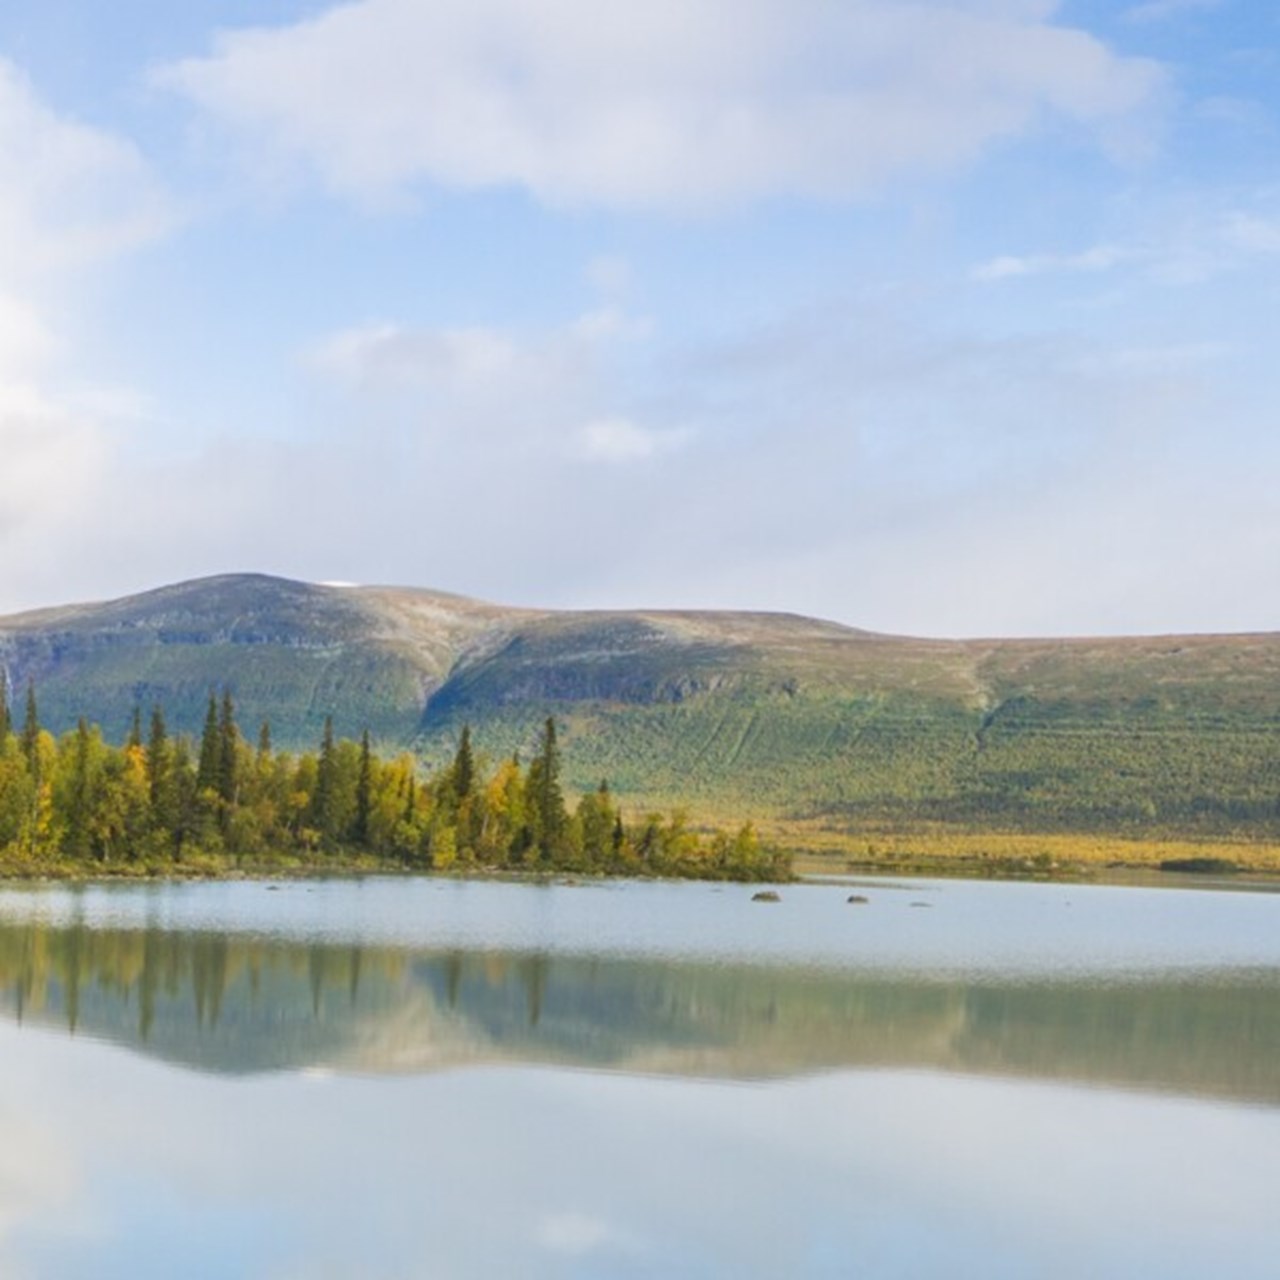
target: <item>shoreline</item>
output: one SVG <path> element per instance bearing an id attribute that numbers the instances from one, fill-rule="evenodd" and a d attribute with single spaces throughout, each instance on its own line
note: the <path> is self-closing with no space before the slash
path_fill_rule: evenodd
<path id="1" fill-rule="evenodd" d="M 207 865 L 176 866 L 167 868 L 115 864 L 93 867 L 45 867 L 19 871 L 0 865 L 0 888 L 41 884 L 162 884 L 238 882 L 263 883 L 316 880 L 354 880 L 372 878 L 580 885 L 615 880 L 753 886 L 784 886 L 802 882 L 804 877 L 793 874 L 787 879 L 775 879 L 628 874 L 561 869 L 526 870 L 476 867 L 436 870 L 381 864 L 337 862 L 324 866 L 280 866 L 264 864 L 219 867 Z"/>
<path id="2" fill-rule="evenodd" d="M 220 867 L 202 866 L 167 868 L 116 866 L 88 868 L 44 868 L 21 871 L 0 867 L 0 890 L 47 886 L 173 885 L 207 883 L 252 883 L 269 886 L 274 883 L 385 878 L 578 887 L 618 880 L 719 885 L 792 887 L 806 885 L 846 886 L 877 883 L 891 879 L 1058 884 L 1280 893 L 1280 873 L 1269 869 L 1246 868 L 1191 871 L 1161 868 L 1148 864 L 1031 866 L 986 860 L 922 858 L 849 859 L 800 855 L 790 880 L 735 879 L 653 875 L 645 876 L 567 871 L 466 868 L 441 871 L 344 862 L 328 866 L 275 866 L 264 864 Z"/>

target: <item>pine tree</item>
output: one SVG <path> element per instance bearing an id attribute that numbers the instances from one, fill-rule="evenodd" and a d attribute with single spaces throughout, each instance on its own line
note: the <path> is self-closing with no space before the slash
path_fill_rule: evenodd
<path id="1" fill-rule="evenodd" d="M 465 799 L 472 793 L 475 782 L 475 765 L 469 725 L 464 725 L 459 746 L 451 771 L 451 784 L 454 795 L 459 802 Z"/>
<path id="2" fill-rule="evenodd" d="M 147 752 L 147 766 L 152 828 L 172 837 L 179 820 L 177 791 L 173 758 L 162 708 L 157 704 L 152 711 Z"/>
<path id="3" fill-rule="evenodd" d="M 175 818 L 172 830 L 173 852 L 175 859 L 181 859 L 184 846 L 195 833 L 197 822 L 198 794 L 197 775 L 192 765 L 188 740 L 181 736 L 174 741 L 172 759 L 173 798 Z"/>
<path id="4" fill-rule="evenodd" d="M 132 715 L 130 728 L 125 745 L 129 748 L 142 748 L 142 731 L 141 710 L 139 706 L 135 705 Z"/>
<path id="5" fill-rule="evenodd" d="M 260 728 L 258 742 L 258 756 L 260 764 L 269 761 L 272 753 L 272 738 L 270 722 L 264 719 Z"/>
<path id="6" fill-rule="evenodd" d="M 356 809 L 352 829 L 352 837 L 355 844 L 360 847 L 367 847 L 370 842 L 370 819 L 372 800 L 372 758 L 369 732 L 367 728 L 362 733 L 360 764 L 356 793 Z"/>
<path id="7" fill-rule="evenodd" d="M 78 722 L 72 752 L 70 777 L 64 804 L 66 827 L 63 847 L 71 858 L 81 860 L 86 858 L 90 849 L 90 761 L 91 737 L 87 722 L 82 716 Z"/>
<path id="8" fill-rule="evenodd" d="M 527 786 L 532 832 L 542 862 L 552 862 L 563 850 L 568 819 L 560 780 L 561 761 L 554 718 L 549 716 L 545 721 L 540 748 L 530 764 Z"/>
<path id="9" fill-rule="evenodd" d="M 216 694 L 211 689 L 209 697 L 199 752 L 196 777 L 197 791 L 217 790 L 220 761 L 219 716 Z"/>
<path id="10" fill-rule="evenodd" d="M 8 683 L 7 672 L 0 667 L 0 752 L 2 754 L 12 730 L 12 723 L 8 697 Z"/>
<path id="11" fill-rule="evenodd" d="M 224 688 L 217 730 L 218 743 L 217 788 L 221 800 L 228 806 L 235 803 L 237 792 L 237 751 L 239 735 L 235 722 L 233 700 L 229 689 Z"/>
<path id="12" fill-rule="evenodd" d="M 162 708 L 157 704 L 152 709 L 147 755 L 148 778 L 151 800 L 154 807 L 165 769 L 168 763 L 168 741 L 167 728 Z"/>
<path id="13" fill-rule="evenodd" d="M 24 722 L 21 738 L 21 747 L 32 775 L 37 776 L 39 771 L 38 746 L 40 730 L 34 682 L 28 684 Z"/>
<path id="14" fill-rule="evenodd" d="M 336 760 L 332 716 L 326 716 L 318 765 L 316 787 L 313 799 L 313 824 L 325 842 L 330 842 L 334 835 L 334 814 L 336 795 Z"/>
<path id="15" fill-rule="evenodd" d="M 22 753 L 27 762 L 27 769 L 36 785 L 36 791 L 40 790 L 40 715 L 36 708 L 36 681 L 31 681 L 27 686 L 27 711 L 22 723 L 22 737 L 18 740 L 22 746 Z"/>

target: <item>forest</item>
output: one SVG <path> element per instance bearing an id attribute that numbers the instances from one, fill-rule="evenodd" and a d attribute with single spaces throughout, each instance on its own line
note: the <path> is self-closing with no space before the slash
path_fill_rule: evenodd
<path id="1" fill-rule="evenodd" d="M 168 733 L 163 707 L 153 707 L 147 725 L 137 708 L 124 744 L 113 745 L 85 718 L 58 739 L 41 726 L 35 687 L 29 686 L 21 723 L 0 684 L 0 871 L 22 875 L 99 874 L 167 875 L 290 870 L 510 871 L 745 880 L 790 879 L 789 857 L 761 846 L 752 825 L 730 832 L 692 828 L 685 814 L 650 814 L 628 821 L 605 780 L 570 804 L 561 780 L 561 756 L 555 719 L 547 717 L 527 765 L 515 753 L 491 766 L 464 725 L 451 763 L 426 776 L 409 752 L 386 759 L 374 750 L 367 730 L 358 741 L 336 738 L 329 719 L 316 750 L 297 754 L 273 749 L 270 724 L 261 724 L 254 743 L 241 734 L 231 691 L 211 691 L 200 741 Z"/>

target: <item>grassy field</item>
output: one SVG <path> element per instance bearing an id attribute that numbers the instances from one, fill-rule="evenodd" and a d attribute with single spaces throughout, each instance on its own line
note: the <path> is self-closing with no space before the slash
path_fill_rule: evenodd
<path id="1" fill-rule="evenodd" d="M 1214 873 L 1213 862 L 1240 872 L 1271 876 L 1280 874 L 1280 843 L 1244 839 L 1198 841 L 1074 834 L 956 830 L 938 827 L 906 831 L 835 832 L 799 824 L 763 825 L 763 838 L 799 851 L 794 864 L 798 875 L 818 875 L 858 871 L 881 872 L 932 872 L 961 870 L 970 875 L 1072 878 L 1127 871 L 1156 871 L 1172 864 L 1202 863 L 1205 872 Z"/>

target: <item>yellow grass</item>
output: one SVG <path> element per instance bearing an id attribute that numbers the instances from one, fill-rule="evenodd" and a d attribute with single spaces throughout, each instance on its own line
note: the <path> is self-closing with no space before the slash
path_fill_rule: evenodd
<path id="1" fill-rule="evenodd" d="M 1110 868 L 1153 868 L 1168 860 L 1217 859 L 1228 861 L 1247 871 L 1280 872 L 1280 844 L 1228 839 L 1200 840 L 1057 833 L 979 832 L 924 826 L 909 831 L 833 831 L 797 822 L 761 823 L 761 839 L 797 850 L 796 870 L 802 873 L 833 869 L 848 862 L 864 866 L 953 861 L 980 870 L 984 866 L 1046 871 L 1095 870 Z"/>
<path id="2" fill-rule="evenodd" d="M 1014 870 L 1022 863 L 1027 871 L 1079 871 L 1090 873 L 1109 868 L 1154 868 L 1167 860 L 1224 859 L 1247 871 L 1280 873 L 1280 843 L 1246 837 L 1212 837 L 977 830 L 939 823 L 921 823 L 897 827 L 836 824 L 825 818 L 805 819 L 783 818 L 762 808 L 699 805 L 690 809 L 689 823 L 731 829 L 751 820 L 763 844 L 793 852 L 796 872 L 807 875 L 842 870 L 851 862 L 863 867 L 878 864 L 891 868 L 920 863 L 948 863 L 980 874 L 984 868 Z M 664 812 L 680 806 L 669 795 L 623 802 L 629 820 L 651 808 Z"/>

